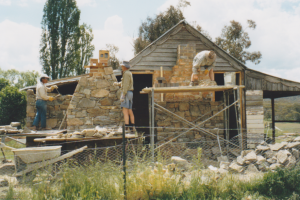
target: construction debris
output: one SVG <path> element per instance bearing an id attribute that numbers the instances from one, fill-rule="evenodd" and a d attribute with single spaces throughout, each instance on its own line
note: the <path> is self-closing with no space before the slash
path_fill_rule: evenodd
<path id="1" fill-rule="evenodd" d="M 116 136 L 121 136 L 123 132 L 121 127 L 113 128 L 102 128 L 98 126 L 97 126 L 93 129 L 84 129 L 83 131 L 79 132 L 68 133 L 66 134 L 60 133 L 55 136 L 50 136 L 46 137 L 46 139 L 49 138 L 53 139 L 70 138 L 110 138 Z M 127 131 L 126 133 L 128 133 Z"/>
<path id="2" fill-rule="evenodd" d="M 237 173 L 245 173 L 247 174 L 252 173 L 263 172 L 269 170 L 274 170 L 278 167 L 284 167 L 288 168 L 293 166 L 297 163 L 297 159 L 299 159 L 299 155 L 300 143 L 300 138 L 296 138 L 290 142 L 284 142 L 273 144 L 267 144 L 264 142 L 257 146 L 255 150 L 245 150 L 241 152 L 241 155 L 237 156 L 237 158 L 230 163 L 229 167 L 229 171 Z M 226 172 L 226 168 L 224 171 L 224 164 L 220 162 L 220 167 L 218 170 L 219 173 L 223 173 Z"/>
<path id="3" fill-rule="evenodd" d="M 0 133 L 1 135 L 8 134 L 14 134 L 23 133 L 23 130 L 21 129 L 17 129 L 17 127 L 18 127 L 22 124 L 19 122 L 11 122 L 11 124 L 9 125 L 4 125 L 0 126 Z"/>

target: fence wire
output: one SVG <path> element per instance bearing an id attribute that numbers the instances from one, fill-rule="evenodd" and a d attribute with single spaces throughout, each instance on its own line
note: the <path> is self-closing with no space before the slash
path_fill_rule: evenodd
<path id="1" fill-rule="evenodd" d="M 172 157 L 179 157 L 185 160 L 193 167 L 207 167 L 211 165 L 218 168 L 220 161 L 225 157 L 231 162 L 241 155 L 241 151 L 249 148 L 249 140 L 238 135 L 232 138 L 228 141 L 224 140 L 222 136 L 212 137 L 203 137 L 199 139 L 195 139 L 189 142 L 179 142 L 175 140 L 168 143 L 157 141 L 154 147 L 154 161 L 152 157 L 151 146 L 147 143 L 150 135 L 141 135 L 136 139 L 128 139 L 125 146 L 126 154 L 126 170 L 129 173 L 136 168 L 137 164 L 144 164 L 144 166 L 154 166 L 161 162 L 165 167 L 175 162 Z M 73 168 L 88 168 L 96 165 L 103 166 L 109 164 L 111 168 L 121 173 L 122 171 L 124 157 L 122 144 L 114 144 L 116 145 L 104 147 L 91 146 L 75 154 L 64 158 L 55 162 L 49 162 L 55 158 L 46 160 L 42 157 L 39 161 L 32 163 L 26 163 L 23 158 L 15 154 L 10 149 L 2 148 L 0 155 L 0 178 L 5 176 L 10 178 L 17 177 L 17 180 L 21 183 L 31 182 L 37 179 L 36 174 L 49 174 L 52 178 L 63 171 L 66 166 Z M 51 144 L 43 143 L 43 146 L 62 145 L 62 150 L 59 156 L 61 157 L 69 154 L 85 145 L 86 140 L 80 141 L 57 142 L 56 144 Z M 34 158 L 42 155 L 41 152 L 34 152 L 28 151 L 26 156 Z M 64 148 L 73 143 L 75 150 L 64 150 Z M 266 138 L 255 143 L 265 142 L 271 143 L 270 138 Z M 19 148 L 24 146 L 20 145 L 14 147 Z M 38 166 L 43 163 L 45 164 L 41 167 Z M 33 167 L 31 171 L 27 170 Z"/>

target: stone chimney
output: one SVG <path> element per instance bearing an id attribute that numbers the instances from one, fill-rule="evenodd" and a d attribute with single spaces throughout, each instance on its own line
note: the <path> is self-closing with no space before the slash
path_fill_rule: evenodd
<path id="1" fill-rule="evenodd" d="M 85 66 L 85 68 L 89 68 L 90 70 L 90 76 L 93 77 L 93 76 L 98 77 L 103 76 L 107 70 L 110 70 L 110 72 L 113 72 L 113 69 L 110 67 L 109 69 L 109 58 L 110 60 L 109 51 L 107 50 L 99 50 L 99 59 L 100 60 L 91 58 L 90 60 L 90 64 L 89 66 Z"/>
<path id="2" fill-rule="evenodd" d="M 119 87 L 112 84 L 117 80 L 114 74 L 111 66 L 109 66 L 109 51 L 103 50 L 99 50 L 99 59 L 90 59 L 90 65 L 85 67 L 90 69 L 89 76 L 82 76 L 76 88 L 68 109 L 67 122 L 68 127 L 68 131 L 72 132 L 75 131 L 80 131 L 84 129 L 90 128 L 94 128 L 96 126 L 102 126 L 113 127 L 120 126 L 122 119 L 122 114 L 120 106 L 120 96 L 121 92 Z"/>

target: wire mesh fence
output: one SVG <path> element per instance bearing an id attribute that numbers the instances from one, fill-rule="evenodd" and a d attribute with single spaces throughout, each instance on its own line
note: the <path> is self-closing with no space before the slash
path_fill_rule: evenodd
<path id="1" fill-rule="evenodd" d="M 71 144 L 75 144 L 73 150 L 62 150 L 59 155 L 49 158 L 39 152 L 34 152 L 28 151 L 25 156 L 35 158 L 40 157 L 38 161 L 30 162 L 26 161 L 11 150 L 2 147 L 3 154 L 0 157 L 1 164 L 0 167 L 0 177 L 15 178 L 22 184 L 30 184 L 39 182 L 42 177 L 51 183 L 56 180 L 61 180 L 61 176 L 67 171 L 78 175 L 77 172 L 82 171 L 88 176 L 92 176 L 93 172 L 105 173 L 102 175 L 106 177 L 108 172 L 123 180 L 125 170 L 128 176 L 133 174 L 137 175 L 138 171 L 142 171 L 146 169 L 153 170 L 160 165 L 166 170 L 175 169 L 182 171 L 189 171 L 197 169 L 203 169 L 209 166 L 220 167 L 220 161 L 230 163 L 237 160 L 237 157 L 241 155 L 242 151 L 247 150 L 249 141 L 240 135 L 233 137 L 228 141 L 218 134 L 214 137 L 202 137 L 198 139 L 187 142 L 183 142 L 173 139 L 168 136 L 168 140 L 157 141 L 153 147 L 148 143 L 149 139 L 149 135 L 140 135 L 134 139 L 127 139 L 125 146 L 121 143 L 104 147 L 97 147 L 97 145 L 91 145 L 85 148 L 85 142 L 90 142 L 90 139 L 83 139 L 80 141 L 61 141 L 54 144 L 42 143 L 43 146 L 61 145 L 62 149 Z M 261 151 L 255 150 L 256 154 L 270 159 L 269 164 L 279 162 L 273 158 L 268 158 L 266 154 L 267 150 Z M 299 150 L 300 144 L 289 149 L 291 154 Z M 175 162 L 176 166 L 182 162 L 175 159 L 182 159 L 184 164 L 179 168 L 173 166 Z M 267 147 L 268 138 L 264 138 L 264 140 L 259 142 L 264 142 Z M 256 167 L 260 170 L 260 164 L 254 163 Z M 299 159 L 299 156 L 294 158 L 296 163 Z M 15 147 L 19 148 L 24 146 L 16 145 Z M 246 170 L 248 164 L 243 164 Z M 287 162 L 281 166 L 287 165 L 288 160 L 283 162 Z M 119 187 L 124 187 L 124 183 L 122 183 Z M 124 159 L 126 163 L 124 166 Z"/>

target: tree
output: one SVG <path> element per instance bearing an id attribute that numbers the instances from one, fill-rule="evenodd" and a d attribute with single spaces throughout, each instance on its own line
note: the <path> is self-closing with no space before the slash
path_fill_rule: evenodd
<path id="1" fill-rule="evenodd" d="M 35 85 L 37 84 L 37 80 L 40 76 L 40 74 L 38 72 L 34 71 L 27 71 L 23 72 L 20 72 L 19 75 L 17 83 L 15 85 L 16 87 L 21 88 L 27 87 L 30 86 Z"/>
<path id="2" fill-rule="evenodd" d="M 92 29 L 88 26 L 84 24 L 80 26 L 79 23 L 80 15 L 80 11 L 77 6 L 75 0 L 47 0 L 44 7 L 44 14 L 42 20 L 42 36 L 40 46 L 40 61 L 43 67 L 43 71 L 54 79 L 61 78 L 76 74 L 80 74 L 84 72 L 82 66 L 92 55 L 93 47 L 90 42 L 93 40 Z"/>
<path id="3" fill-rule="evenodd" d="M 11 85 L 10 84 L 8 80 L 4 78 L 0 78 L 0 91 L 7 86 Z"/>
<path id="4" fill-rule="evenodd" d="M 112 44 L 106 44 L 106 49 L 109 50 L 110 54 L 110 61 L 109 59 L 110 65 L 111 65 L 113 69 L 118 69 L 120 65 L 119 63 L 119 59 L 116 57 L 116 53 L 118 53 L 119 49 L 118 47 Z"/>
<path id="5" fill-rule="evenodd" d="M 245 64 L 248 60 L 255 63 L 255 64 L 259 64 L 261 59 L 262 55 L 260 51 L 254 52 L 249 52 L 244 50 L 247 49 L 251 46 L 251 41 L 249 35 L 246 31 L 247 28 L 255 29 L 256 28 L 256 24 L 253 20 L 248 20 L 248 26 L 245 30 L 239 22 L 233 20 L 229 22 L 232 24 L 229 26 L 225 26 L 222 30 L 221 36 L 216 38 L 216 39 L 215 43 L 231 55 L 236 58 L 240 61 Z"/>
<path id="6" fill-rule="evenodd" d="M 6 86 L 5 88 L 0 91 L 0 123 L 1 125 L 5 125 L 9 124 L 14 121 L 18 121 L 24 124 L 25 123 L 26 113 L 26 107 L 27 103 L 26 98 L 26 92 L 22 91 L 20 91 L 17 87 L 11 86 Z"/>
<path id="7" fill-rule="evenodd" d="M 147 21 L 142 22 L 141 26 L 139 28 L 139 33 L 138 38 L 134 40 L 134 53 L 137 54 L 147 46 L 154 41 L 163 34 L 179 22 L 184 19 L 183 13 L 182 12 L 179 7 L 175 8 L 175 7 L 171 5 L 165 12 L 162 12 L 158 14 L 153 18 L 152 18 L 148 16 L 146 20 Z"/>
<path id="8" fill-rule="evenodd" d="M 31 71 L 19 72 L 19 71 L 14 69 L 8 70 L 2 70 L 0 67 L 0 78 L 2 78 L 8 81 L 9 85 L 15 86 L 20 89 L 25 87 L 35 85 L 37 82 L 37 78 L 41 76 L 40 75 L 39 73 L 35 71 Z"/>
<path id="9" fill-rule="evenodd" d="M 93 52 L 95 49 L 94 45 L 91 44 L 92 41 L 94 37 L 92 32 L 92 28 L 88 25 L 84 23 L 83 25 L 80 25 L 76 32 L 76 34 L 74 38 L 74 42 L 75 46 L 74 52 L 76 52 L 76 57 L 74 65 L 75 65 L 75 72 L 74 70 L 75 75 L 77 75 L 84 74 L 87 70 L 83 67 L 88 65 L 89 63 L 89 59 L 93 56 Z"/>

